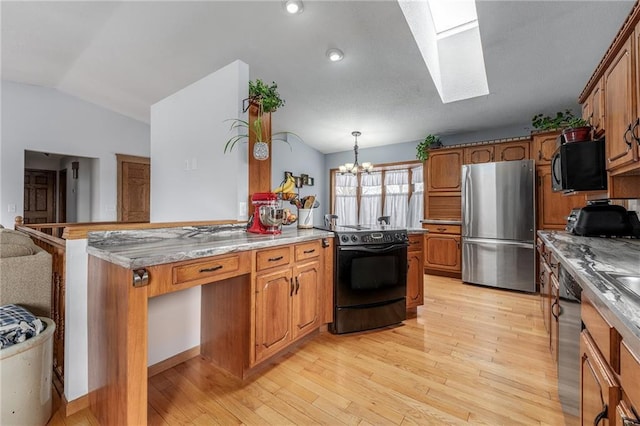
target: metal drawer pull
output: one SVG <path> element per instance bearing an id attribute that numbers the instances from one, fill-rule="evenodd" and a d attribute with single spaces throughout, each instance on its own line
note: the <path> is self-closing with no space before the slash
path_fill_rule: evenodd
<path id="1" fill-rule="evenodd" d="M 304 250 L 303 253 L 306 254 L 314 253 L 315 251 L 315 249 L 310 249 L 312 250 Z"/>
<path id="2" fill-rule="evenodd" d="M 147 270 L 145 269 L 137 269 L 131 272 L 133 272 L 133 277 L 132 284 L 134 288 L 142 287 L 148 285 L 149 283 L 149 275 Z"/>
<path id="3" fill-rule="evenodd" d="M 273 262 L 278 261 L 283 259 L 283 256 L 277 256 L 279 257 L 269 258 L 268 259 L 269 262 Z"/>
<path id="4" fill-rule="evenodd" d="M 223 268 L 223 265 L 219 265 L 212 267 L 208 268 L 204 268 L 199 270 L 200 273 L 213 272 L 219 270 Z"/>

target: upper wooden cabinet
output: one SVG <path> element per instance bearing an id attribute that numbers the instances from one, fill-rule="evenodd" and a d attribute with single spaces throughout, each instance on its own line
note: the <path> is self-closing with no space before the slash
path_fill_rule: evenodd
<path id="1" fill-rule="evenodd" d="M 594 137 L 599 138 L 604 132 L 604 98 L 603 79 L 601 78 L 587 97 L 582 107 L 582 117 L 589 122 L 593 128 Z"/>
<path id="2" fill-rule="evenodd" d="M 536 165 L 545 165 L 551 163 L 552 157 L 557 148 L 558 143 L 557 139 L 560 133 L 557 130 L 552 132 L 546 132 L 533 135 L 531 149 L 532 158 L 536 161 Z"/>
<path id="3" fill-rule="evenodd" d="M 494 145 L 488 144 L 486 145 L 479 145 L 475 146 L 467 147 L 463 149 L 464 157 L 464 164 L 475 164 L 493 162 L 494 160 Z"/>
<path id="4" fill-rule="evenodd" d="M 495 150 L 494 161 L 515 161 L 529 159 L 530 157 L 530 141 L 527 140 L 523 141 L 495 144 Z"/>
<path id="5" fill-rule="evenodd" d="M 536 195 L 537 199 L 537 210 L 536 214 L 537 218 L 537 229 L 557 229 L 562 230 L 566 227 L 567 218 L 572 209 L 584 206 L 586 202 L 585 196 L 582 194 L 566 195 L 562 193 L 552 191 L 551 174 L 551 167 L 546 165 L 536 167 L 537 181 Z"/>
<path id="6" fill-rule="evenodd" d="M 461 167 L 463 163 L 463 149 L 450 149 L 434 150 L 430 151 L 429 157 L 427 163 L 427 190 L 430 192 L 456 192 L 461 190 Z"/>
<path id="7" fill-rule="evenodd" d="M 637 160 L 637 143 L 634 139 L 631 130 L 635 113 L 633 101 L 633 77 L 634 57 L 632 49 L 634 38 L 629 38 L 624 44 L 604 74 L 606 146 L 607 170 L 613 170 L 631 163 Z"/>

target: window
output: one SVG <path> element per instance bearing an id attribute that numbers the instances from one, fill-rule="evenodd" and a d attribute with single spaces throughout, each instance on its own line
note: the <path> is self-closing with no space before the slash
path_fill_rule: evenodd
<path id="1" fill-rule="evenodd" d="M 340 225 L 369 225 L 378 223 L 378 218 L 382 216 L 390 216 L 390 224 L 397 227 L 420 228 L 424 210 L 424 200 L 423 167 L 421 162 L 417 161 L 403 163 L 383 164 L 375 168 L 373 172 L 354 175 L 342 174 L 336 169 L 331 169 L 331 213 L 338 216 L 336 223 Z"/>

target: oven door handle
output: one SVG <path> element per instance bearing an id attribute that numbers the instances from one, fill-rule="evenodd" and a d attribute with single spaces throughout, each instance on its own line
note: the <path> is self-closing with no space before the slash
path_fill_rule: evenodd
<path id="1" fill-rule="evenodd" d="M 374 245 L 370 246 L 355 246 L 339 247 L 339 251 L 355 251 L 373 253 L 385 253 L 396 250 L 409 247 L 407 243 L 403 243 L 399 244 L 394 244 L 389 246 L 385 245 L 375 246 Z"/>

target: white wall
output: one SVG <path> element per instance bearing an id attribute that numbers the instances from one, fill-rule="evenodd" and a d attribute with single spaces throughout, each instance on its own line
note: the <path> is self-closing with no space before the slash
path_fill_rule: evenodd
<path id="1" fill-rule="evenodd" d="M 248 195 L 248 168 L 246 144 L 239 144 L 231 153 L 223 154 L 225 141 L 230 137 L 228 118 L 247 118 L 242 111 L 242 99 L 248 98 L 249 67 L 241 61 L 236 61 L 151 106 L 151 222 L 202 220 L 247 219 L 240 215 L 240 202 L 246 203 Z M 153 364 L 200 344 L 200 288 L 194 288 L 149 300 L 149 355 L 148 364 Z"/>
<path id="2" fill-rule="evenodd" d="M 276 141 L 272 144 L 271 161 L 272 176 L 271 181 L 273 189 L 278 186 L 284 178 L 284 171 L 290 171 L 296 176 L 304 173 L 314 178 L 314 186 L 304 186 L 297 191 L 301 198 L 308 195 L 315 195 L 320 204 L 318 208 L 313 211 L 314 225 L 321 225 L 323 222 L 324 213 L 328 211 L 328 193 L 325 166 L 325 155 L 301 142 L 296 137 L 290 137 L 290 146 L 281 141 Z M 290 208 L 293 213 L 297 214 L 295 206 L 285 202 L 284 207 Z M 272 114 L 272 120 L 277 120 L 277 113 Z M 304 138 L 304 134 L 299 136 Z"/>
<path id="3" fill-rule="evenodd" d="M 90 221 L 107 221 L 116 220 L 116 153 L 144 156 L 149 156 L 149 125 L 64 94 L 53 89 L 2 80 L 1 117 L 2 124 L 0 146 L 0 223 L 6 227 L 13 227 L 15 215 L 23 215 L 23 189 L 24 151 L 28 150 L 97 158 L 100 164 L 99 170 L 91 184 L 92 197 L 97 197 L 95 206 L 90 209 Z M 9 211 L 9 206 L 15 206 L 15 211 Z"/>

